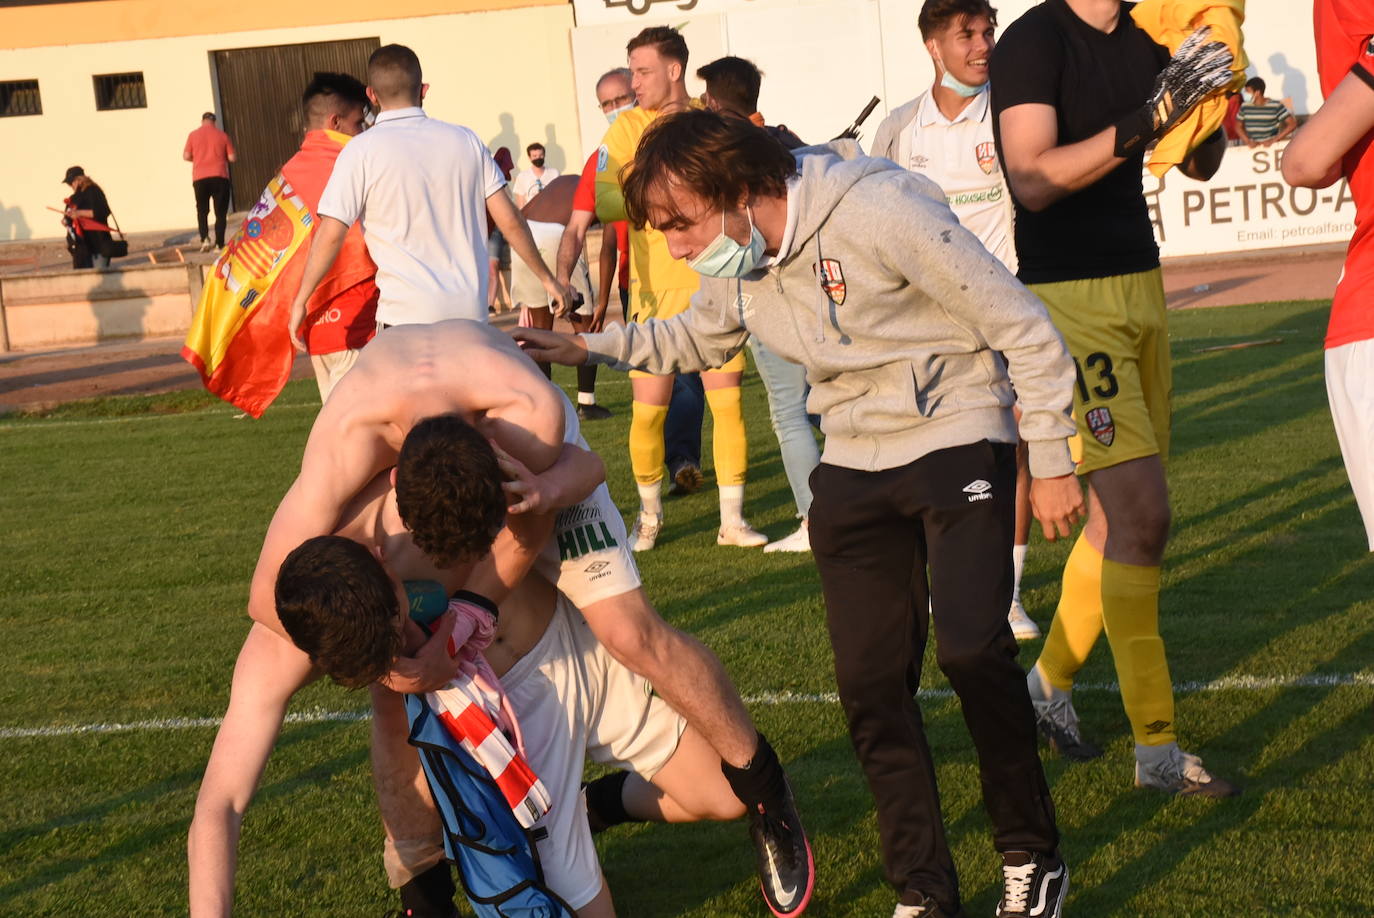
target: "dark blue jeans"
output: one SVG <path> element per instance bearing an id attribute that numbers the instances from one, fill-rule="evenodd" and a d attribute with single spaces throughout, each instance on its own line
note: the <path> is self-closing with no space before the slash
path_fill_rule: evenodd
<path id="1" fill-rule="evenodd" d="M 701 430 L 704 417 L 705 404 L 704 389 L 698 373 L 676 375 L 664 429 L 666 464 L 670 474 L 687 461 L 701 467 Z"/>

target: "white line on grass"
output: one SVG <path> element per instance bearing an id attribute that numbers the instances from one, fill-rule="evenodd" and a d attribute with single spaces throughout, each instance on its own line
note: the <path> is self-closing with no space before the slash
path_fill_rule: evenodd
<path id="1" fill-rule="evenodd" d="M 121 424 L 153 420 L 211 418 L 249 420 L 245 413 L 228 410 L 196 410 L 183 412 L 137 414 L 106 418 L 95 418 L 64 420 L 46 420 L 38 418 L 22 423 L 0 424 L 0 432 L 10 431 L 43 430 L 64 427 Z M 318 410 L 320 406 L 317 402 L 274 404 L 269 410 L 273 411 L 307 409 Z"/>
<path id="2" fill-rule="evenodd" d="M 1266 677 L 1256 676 L 1230 676 L 1208 681 L 1197 681 L 1175 684 L 1174 691 L 1179 694 L 1243 691 L 1255 692 L 1297 688 L 1374 687 L 1374 672 Z M 222 718 L 162 718 L 126 723 L 102 723 L 32 727 L 0 727 L 0 740 L 42 737 L 62 737 L 92 734 L 162 731 L 219 727 Z M 752 694 L 743 698 L 747 704 L 767 706 L 785 704 L 837 704 L 838 696 L 834 693 L 770 692 Z M 370 710 L 334 711 L 316 709 L 287 714 L 286 723 L 299 724 L 326 723 L 355 723 L 370 719 Z M 1118 692 L 1120 687 L 1115 683 L 1082 683 L 1075 690 L 1093 692 Z M 920 691 L 921 698 L 940 699 L 954 697 L 950 689 Z"/>

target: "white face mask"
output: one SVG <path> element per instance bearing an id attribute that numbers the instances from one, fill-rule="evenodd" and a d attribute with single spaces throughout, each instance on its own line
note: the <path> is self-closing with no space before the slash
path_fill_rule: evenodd
<path id="1" fill-rule="evenodd" d="M 1255 100 L 1253 92 L 1249 90 L 1242 90 L 1242 99 L 1245 104 L 1253 104 Z"/>
<path id="2" fill-rule="evenodd" d="M 633 102 L 604 113 L 609 123 L 614 123 L 619 114 L 629 111 L 636 106 Z"/>

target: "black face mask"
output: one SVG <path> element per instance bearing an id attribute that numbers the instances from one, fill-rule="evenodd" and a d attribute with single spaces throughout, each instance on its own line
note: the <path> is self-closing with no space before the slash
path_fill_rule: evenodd
<path id="1" fill-rule="evenodd" d="M 532 165 L 536 167 L 542 167 L 544 163 L 545 159 L 542 157 L 531 159 Z"/>

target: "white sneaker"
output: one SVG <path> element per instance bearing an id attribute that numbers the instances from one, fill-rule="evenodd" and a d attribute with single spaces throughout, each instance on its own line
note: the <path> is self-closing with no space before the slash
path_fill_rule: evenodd
<path id="1" fill-rule="evenodd" d="M 1136 747 L 1135 786 L 1154 789 L 1180 796 L 1225 797 L 1239 795 L 1240 789 L 1230 782 L 1212 774 L 1203 766 L 1200 758 L 1182 751 L 1175 742 L 1163 747 Z"/>
<path id="2" fill-rule="evenodd" d="M 1027 614 L 1019 598 L 1013 598 L 1008 615 L 1008 620 L 1014 636 L 1017 641 L 1026 641 L 1036 639 L 1041 636 L 1041 631 L 1038 626 Z"/>
<path id="3" fill-rule="evenodd" d="M 722 525 L 717 535 L 717 544 L 721 546 L 756 547 L 765 545 L 768 541 L 767 536 L 751 527 L 746 521 L 741 520 L 738 524 Z"/>
<path id="4" fill-rule="evenodd" d="M 662 515 L 647 515 L 639 512 L 630 533 L 631 551 L 636 552 L 651 550 L 655 546 L 657 538 L 662 528 Z"/>
<path id="5" fill-rule="evenodd" d="M 807 523 L 804 519 L 799 528 L 790 535 L 768 543 L 764 548 L 764 553 L 785 552 L 807 552 L 811 550 L 809 538 L 809 528 Z"/>
<path id="6" fill-rule="evenodd" d="M 206 239 L 201 241 L 199 249 L 202 252 L 209 252 L 212 248 L 212 244 L 210 240 Z"/>

